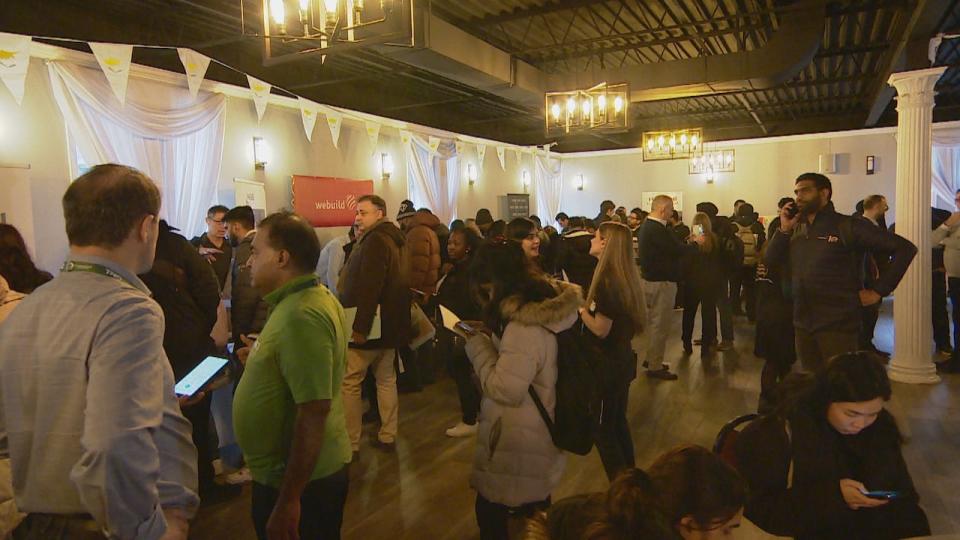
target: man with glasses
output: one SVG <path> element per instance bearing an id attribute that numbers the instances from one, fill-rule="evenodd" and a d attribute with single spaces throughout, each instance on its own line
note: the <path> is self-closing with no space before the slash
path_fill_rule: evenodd
<path id="1" fill-rule="evenodd" d="M 764 264 L 774 269 L 787 268 L 791 274 L 796 348 L 797 355 L 806 370 L 815 371 L 836 355 L 857 350 L 861 325 L 861 306 L 875 305 L 896 288 L 917 252 L 917 248 L 907 240 L 866 221 L 837 213 L 832 202 L 832 184 L 826 176 L 816 173 L 803 173 L 795 182 L 796 202 L 785 204 L 780 213 L 780 226 L 768 243 Z M 863 256 L 865 252 L 892 254 L 891 262 L 875 279 L 870 288 L 864 288 L 862 274 Z"/>
<path id="2" fill-rule="evenodd" d="M 230 209 L 221 205 L 215 205 L 208 210 L 206 219 L 207 231 L 201 235 L 192 239 L 191 244 L 198 249 L 199 253 L 211 264 L 218 279 L 220 290 L 222 291 L 229 273 L 232 257 L 232 247 L 226 239 L 227 231 L 227 225 L 224 218 Z"/>

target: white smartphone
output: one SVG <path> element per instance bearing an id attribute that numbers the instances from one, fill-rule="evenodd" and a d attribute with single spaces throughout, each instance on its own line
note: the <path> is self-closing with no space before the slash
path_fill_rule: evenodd
<path id="1" fill-rule="evenodd" d="M 229 361 L 225 358 L 213 356 L 209 356 L 196 367 L 175 385 L 175 394 L 179 396 L 185 396 L 190 397 L 200 390 L 212 379 L 220 373 Z"/>

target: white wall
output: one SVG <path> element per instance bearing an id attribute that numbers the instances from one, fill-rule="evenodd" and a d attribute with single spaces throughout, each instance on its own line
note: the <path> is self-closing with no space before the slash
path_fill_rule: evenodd
<path id="1" fill-rule="evenodd" d="M 718 148 L 734 148 L 736 153 L 736 173 L 719 173 L 713 184 L 706 184 L 705 175 L 689 175 L 687 160 L 658 161 L 644 162 L 640 153 L 570 157 L 564 160 L 564 180 L 563 209 L 569 214 L 596 216 L 601 200 L 609 198 L 629 209 L 640 205 L 642 192 L 659 191 L 683 192 L 685 222 L 689 222 L 698 202 L 711 201 L 719 207 L 721 214 L 731 215 L 736 198 L 750 201 L 761 215 L 775 215 L 777 201 L 783 196 L 791 196 L 795 178 L 803 172 L 818 172 L 820 153 L 838 153 L 838 172 L 829 175 L 834 187 L 834 201 L 839 212 L 852 213 L 857 202 L 870 194 L 878 193 L 887 197 L 892 207 L 886 222 L 893 223 L 896 170 L 896 140 L 892 133 L 881 134 L 841 135 L 768 142 L 756 141 L 718 145 Z M 866 155 L 876 155 L 876 173 L 869 176 L 865 173 Z M 584 191 L 576 191 L 575 182 L 577 174 L 584 174 Z"/>

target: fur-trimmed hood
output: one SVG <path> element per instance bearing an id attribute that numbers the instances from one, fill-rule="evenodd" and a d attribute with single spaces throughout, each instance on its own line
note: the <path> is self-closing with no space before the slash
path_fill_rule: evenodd
<path id="1" fill-rule="evenodd" d="M 576 321 L 578 308 L 582 306 L 583 299 L 580 286 L 565 282 L 550 280 L 550 284 L 559 292 L 557 296 L 540 301 L 523 303 L 521 295 L 514 295 L 507 298 L 501 303 L 501 313 L 504 319 L 531 326 L 543 326 L 554 332 L 558 332 L 570 327 Z"/>

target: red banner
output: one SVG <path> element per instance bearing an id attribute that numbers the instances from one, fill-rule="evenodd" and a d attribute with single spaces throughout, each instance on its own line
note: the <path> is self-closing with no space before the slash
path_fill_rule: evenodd
<path id="1" fill-rule="evenodd" d="M 293 207 L 295 212 L 306 219 L 315 227 L 349 226 L 354 224 L 357 200 L 360 196 L 374 193 L 373 181 L 325 177 L 294 175 L 292 179 Z"/>

